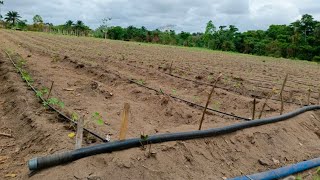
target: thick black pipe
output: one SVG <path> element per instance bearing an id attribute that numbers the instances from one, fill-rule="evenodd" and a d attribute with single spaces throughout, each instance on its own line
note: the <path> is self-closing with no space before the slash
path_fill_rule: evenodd
<path id="1" fill-rule="evenodd" d="M 130 139 L 122 141 L 117 141 L 83 148 L 72 151 L 62 153 L 43 157 L 36 158 L 29 160 L 28 165 L 30 170 L 38 170 L 53 166 L 62 164 L 77 160 L 86 157 L 98 154 L 106 153 L 110 153 L 114 151 L 118 151 L 135 147 L 138 147 L 147 144 L 152 144 L 165 142 L 172 141 L 183 140 L 187 140 L 199 138 L 211 137 L 234 132 L 240 130 L 248 128 L 277 122 L 286 120 L 308 111 L 319 110 L 320 106 L 307 106 L 292 112 L 288 113 L 280 116 L 267 118 L 245 122 L 240 123 L 223 127 L 210 129 L 206 130 L 185 132 L 163 134 L 150 136 L 145 140 L 138 138 Z"/>

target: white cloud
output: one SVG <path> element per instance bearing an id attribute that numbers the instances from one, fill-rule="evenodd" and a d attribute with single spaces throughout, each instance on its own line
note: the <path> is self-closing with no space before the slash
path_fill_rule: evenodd
<path id="1" fill-rule="evenodd" d="M 51 22 L 55 24 L 62 24 L 69 20 L 82 20 L 92 28 L 96 28 L 100 23 L 102 18 L 112 17 L 111 25 L 115 25 L 126 26 L 130 25 L 139 26 L 145 26 L 149 29 L 153 29 L 168 24 L 175 24 L 178 31 L 184 30 L 194 32 L 204 30 L 206 23 L 212 19 L 216 26 L 234 24 L 241 30 L 256 29 L 266 29 L 271 24 L 288 24 L 299 18 L 302 14 L 307 13 L 312 14 L 316 19 L 320 20 L 320 4 L 319 0 L 239 0 L 236 1 L 232 0 L 170 0 L 94 0 L 90 1 L 78 0 L 57 0 L 53 1 L 33 0 L 4 0 L 5 4 L 2 8 L 2 14 L 12 10 L 18 11 L 23 18 L 28 20 L 28 22 L 32 22 L 32 17 L 36 14 L 41 15 L 46 22 Z"/>

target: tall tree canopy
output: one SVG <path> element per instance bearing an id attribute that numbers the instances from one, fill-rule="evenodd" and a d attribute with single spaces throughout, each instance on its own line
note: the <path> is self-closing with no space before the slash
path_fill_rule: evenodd
<path id="1" fill-rule="evenodd" d="M 43 20 L 41 16 L 39 15 L 35 15 L 33 18 L 34 25 L 35 24 L 39 24 L 43 23 Z"/>
<path id="2" fill-rule="evenodd" d="M 11 23 L 11 26 L 13 26 L 19 21 L 19 17 L 20 19 L 21 17 L 18 12 L 14 11 L 9 11 L 6 15 L 5 20 L 10 23 Z"/>
<path id="3" fill-rule="evenodd" d="M 112 18 L 106 18 L 102 20 L 102 24 L 95 30 L 93 31 L 80 20 L 76 21 L 69 20 L 64 24 L 55 26 L 49 23 L 43 23 L 41 16 L 35 15 L 33 19 L 34 25 L 27 25 L 25 21 L 19 21 L 20 15 L 14 11 L 9 11 L 6 15 L 7 27 L 11 27 L 16 26 L 23 30 L 42 31 L 51 32 L 81 36 L 92 36 L 100 38 L 108 38 L 118 40 L 146 42 L 195 47 L 201 47 L 215 50 L 232 51 L 242 53 L 253 54 L 267 56 L 281 57 L 295 59 L 311 60 L 320 62 L 320 22 L 316 20 L 309 14 L 305 14 L 298 20 L 288 25 L 270 25 L 267 30 L 252 30 L 244 32 L 239 32 L 239 29 L 234 25 L 221 25 L 217 28 L 211 19 L 207 24 L 204 32 L 192 33 L 183 31 L 177 32 L 172 29 L 165 28 L 161 30 L 148 30 L 144 27 L 141 28 L 132 26 L 124 27 L 107 25 Z"/>

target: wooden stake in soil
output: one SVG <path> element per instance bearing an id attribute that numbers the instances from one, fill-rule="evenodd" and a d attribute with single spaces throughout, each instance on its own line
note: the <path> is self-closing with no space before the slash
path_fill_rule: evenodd
<path id="1" fill-rule="evenodd" d="M 266 105 L 269 99 L 272 97 L 273 93 L 272 91 L 267 97 L 265 100 L 260 113 L 258 119 L 261 119 L 263 113 Z"/>
<path id="2" fill-rule="evenodd" d="M 124 109 L 122 115 L 121 129 L 120 130 L 119 140 L 125 140 L 127 131 L 128 129 L 128 121 L 129 113 L 130 105 L 127 103 L 124 104 Z"/>
<path id="3" fill-rule="evenodd" d="M 80 149 L 82 147 L 83 133 L 84 117 L 84 115 L 81 119 L 80 117 L 77 123 L 77 129 L 76 138 L 76 142 L 75 149 Z"/>
<path id="4" fill-rule="evenodd" d="M 253 120 L 255 119 L 255 115 L 256 103 L 256 98 L 254 98 L 253 103 L 252 117 L 252 121 Z"/>
<path id="5" fill-rule="evenodd" d="M 54 81 L 52 81 L 51 86 L 47 97 L 47 101 L 49 99 L 51 94 L 54 83 Z"/>
<path id="6" fill-rule="evenodd" d="M 172 60 L 170 67 L 169 72 L 170 76 L 172 73 L 172 69 L 173 61 Z"/>
<path id="7" fill-rule="evenodd" d="M 217 82 L 221 79 L 222 75 L 221 73 L 217 78 L 212 87 L 212 89 L 208 97 L 208 99 L 205 106 L 201 119 L 199 127 L 199 130 L 201 130 L 203 121 L 204 121 L 204 117 L 208 106 L 212 95 L 216 86 Z"/>
<path id="8" fill-rule="evenodd" d="M 308 92 L 307 105 L 310 105 L 311 92 L 311 88 L 309 86 Z"/>
<path id="9" fill-rule="evenodd" d="M 284 108 L 283 95 L 283 91 L 288 78 L 288 74 L 286 74 L 284 81 L 282 85 L 281 91 L 280 92 L 281 104 L 280 115 L 284 114 L 283 113 Z"/>

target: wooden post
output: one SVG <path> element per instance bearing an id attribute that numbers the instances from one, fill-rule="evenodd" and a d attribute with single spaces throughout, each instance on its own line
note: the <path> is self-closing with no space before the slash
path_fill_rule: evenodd
<path id="1" fill-rule="evenodd" d="M 288 74 L 286 74 L 284 81 L 282 85 L 282 87 L 280 93 L 281 102 L 280 115 L 284 114 L 283 113 L 284 108 L 283 95 L 283 91 L 288 78 Z"/>
<path id="2" fill-rule="evenodd" d="M 217 83 L 220 79 L 222 76 L 222 74 L 220 74 L 217 78 L 213 86 L 212 85 L 212 89 L 208 97 L 203 113 L 201 119 L 199 127 L 199 130 L 201 130 L 204 119 L 205 114 L 209 103 L 212 95 L 214 91 L 215 87 Z"/>
<path id="3" fill-rule="evenodd" d="M 125 102 L 124 107 L 122 114 L 122 118 L 120 131 L 119 140 L 125 140 L 127 131 L 128 129 L 128 122 L 129 112 L 130 106 L 127 102 L 126 104 Z"/>
<path id="4" fill-rule="evenodd" d="M 54 81 L 52 81 L 51 86 L 47 97 L 47 101 L 49 99 L 51 94 L 54 83 Z"/>
<path id="5" fill-rule="evenodd" d="M 77 129 L 76 138 L 76 142 L 75 149 L 80 149 L 82 147 L 83 133 L 83 132 L 84 116 L 80 118 L 77 122 Z"/>
<path id="6" fill-rule="evenodd" d="M 172 60 L 170 67 L 169 72 L 170 76 L 172 73 L 172 69 L 173 61 Z"/>
<path id="7" fill-rule="evenodd" d="M 309 87 L 308 91 L 307 104 L 308 105 L 310 105 L 311 92 L 311 88 Z"/>
<path id="8" fill-rule="evenodd" d="M 254 98 L 253 103 L 252 117 L 252 121 L 253 120 L 255 119 L 255 115 L 256 103 L 256 98 Z"/>

